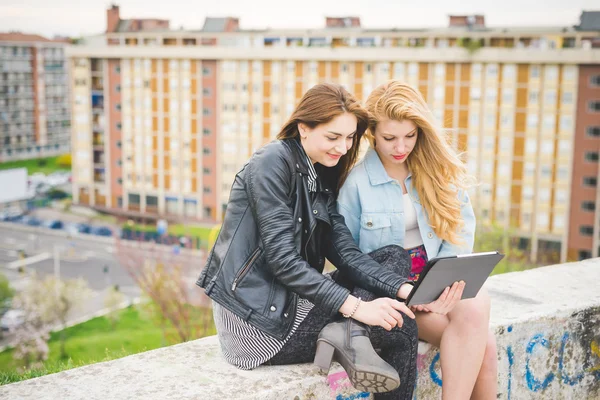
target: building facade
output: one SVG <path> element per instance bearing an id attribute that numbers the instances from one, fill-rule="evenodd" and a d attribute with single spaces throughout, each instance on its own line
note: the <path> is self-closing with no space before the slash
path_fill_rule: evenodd
<path id="1" fill-rule="evenodd" d="M 65 56 L 65 42 L 49 40 L 40 36 L 17 33 L 0 33 L 0 162 L 4 161 L 51 156 L 69 153 L 70 147 L 71 100 L 69 92 L 67 64 Z"/>
<path id="2" fill-rule="evenodd" d="M 480 183 L 473 191 L 472 200 L 481 223 L 496 223 L 512 231 L 535 260 L 554 253 L 557 261 L 598 255 L 599 220 L 598 165 L 600 109 L 597 85 L 600 74 L 600 29 L 552 28 L 504 29 L 485 28 L 482 15 L 469 18 L 452 16 L 450 28 L 410 31 L 364 29 L 348 18 L 339 23 L 328 17 L 329 28 L 318 30 L 241 31 L 236 19 L 210 19 L 210 31 L 111 32 L 69 49 L 74 96 L 73 115 L 74 201 L 134 214 L 220 222 L 234 177 L 256 149 L 274 138 L 305 91 L 319 82 L 339 82 L 363 100 L 379 84 L 394 77 L 420 88 L 439 124 L 448 130 L 450 141 L 464 153 L 470 171 Z M 218 31 L 217 27 L 233 26 L 232 31 Z"/>

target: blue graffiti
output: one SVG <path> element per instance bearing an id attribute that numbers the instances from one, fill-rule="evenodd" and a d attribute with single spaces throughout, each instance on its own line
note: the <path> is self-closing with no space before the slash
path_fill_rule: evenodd
<path id="1" fill-rule="evenodd" d="M 555 377 L 554 373 L 550 372 L 546 375 L 543 381 L 539 381 L 534 377 L 529 365 L 532 353 L 535 347 L 540 344 L 544 347 L 548 348 L 548 341 L 544 338 L 542 334 L 535 334 L 532 338 L 528 344 L 526 350 L 526 379 L 528 387 L 531 391 L 537 392 L 538 390 L 547 388 L 549 384 L 553 381 Z"/>
<path id="2" fill-rule="evenodd" d="M 365 399 L 369 398 L 370 394 L 371 393 L 365 392 L 361 392 L 359 393 L 353 394 L 349 396 L 344 396 L 341 394 L 337 395 L 336 400 L 350 400 Z"/>
<path id="3" fill-rule="evenodd" d="M 433 359 L 430 365 L 430 376 L 433 382 L 437 384 L 437 385 L 441 387 L 442 385 L 442 380 L 439 376 L 435 370 L 435 366 L 436 364 L 440 359 L 440 353 L 438 352 Z"/>
<path id="4" fill-rule="evenodd" d="M 514 361 L 514 355 L 511 346 L 507 346 L 507 354 L 509 366 L 508 373 L 508 387 L 507 394 L 508 400 L 512 399 L 511 398 L 512 380 L 512 372 Z M 509 329 L 511 328 L 510 326 Z"/>
<path id="5" fill-rule="evenodd" d="M 569 337 L 569 333 L 565 332 L 563 336 L 561 341 L 561 345 L 559 353 L 559 358 L 558 367 L 560 375 L 562 379 L 563 383 L 573 386 L 581 382 L 584 377 L 584 373 L 579 374 L 573 378 L 569 377 L 567 373 L 564 370 L 564 353 L 567 341 Z"/>

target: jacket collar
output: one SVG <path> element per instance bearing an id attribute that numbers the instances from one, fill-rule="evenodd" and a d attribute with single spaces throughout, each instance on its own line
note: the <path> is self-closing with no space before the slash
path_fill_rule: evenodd
<path id="1" fill-rule="evenodd" d="M 387 183 L 393 182 L 394 180 L 387 173 L 376 151 L 370 146 L 364 158 L 365 168 L 369 178 L 371 185 L 375 186 Z M 409 171 L 409 173 L 405 181 L 405 185 L 409 185 L 413 174 Z"/>
<path id="2" fill-rule="evenodd" d="M 285 141 L 289 143 L 291 148 L 294 155 L 294 159 L 293 161 L 295 165 L 296 170 L 304 174 L 308 174 L 309 169 L 308 162 L 308 158 L 306 155 L 305 151 L 299 141 L 295 139 L 285 139 Z"/>
<path id="3" fill-rule="evenodd" d="M 308 157 L 300 142 L 296 139 L 284 139 L 284 142 L 288 143 L 292 151 L 293 157 L 293 163 L 296 171 L 302 173 L 304 177 L 308 177 L 309 169 L 308 162 Z M 320 171 L 323 168 L 328 168 L 316 163 L 314 167 L 317 173 L 317 192 L 324 192 L 328 194 L 333 194 L 333 188 L 322 179 Z"/>

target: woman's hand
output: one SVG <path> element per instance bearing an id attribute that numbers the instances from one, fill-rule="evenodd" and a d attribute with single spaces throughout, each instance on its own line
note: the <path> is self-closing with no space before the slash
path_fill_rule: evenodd
<path id="1" fill-rule="evenodd" d="M 430 312 L 430 310 L 424 305 L 415 305 L 408 307 L 414 312 Z"/>
<path id="2" fill-rule="evenodd" d="M 383 297 L 385 298 L 379 298 L 372 301 L 365 302 L 361 302 L 356 311 L 352 317 L 358 321 L 373 326 L 380 326 L 389 331 L 396 326 L 401 327 L 403 324 L 403 318 L 400 312 L 401 311 L 413 320 L 415 317 L 414 313 L 403 303 L 393 299 Z"/>
<path id="3" fill-rule="evenodd" d="M 453 309 L 460 300 L 461 300 L 465 285 L 464 280 L 459 282 L 455 282 L 451 287 L 446 287 L 444 291 L 437 300 L 428 304 L 413 306 L 418 311 L 432 312 L 438 314 L 445 315 Z M 417 308 L 421 306 L 421 309 Z"/>

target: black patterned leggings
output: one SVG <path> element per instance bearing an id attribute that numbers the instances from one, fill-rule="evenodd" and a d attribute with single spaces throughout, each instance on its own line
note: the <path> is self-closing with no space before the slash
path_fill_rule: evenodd
<path id="1" fill-rule="evenodd" d="M 416 322 L 402 313 L 404 322 L 401 328 L 395 327 L 390 332 L 380 327 L 371 327 L 370 339 L 374 347 L 385 361 L 395 368 L 399 375 L 401 383 L 399 388 L 391 392 L 374 394 L 375 400 L 411 400 L 415 384 L 416 374 L 416 362 L 418 346 L 418 334 Z M 319 307 L 314 307 L 300 325 L 295 333 L 278 353 L 265 364 L 276 365 L 282 365 L 313 362 L 316 350 L 316 342 L 319 334 L 323 327 L 333 321 L 330 317 L 322 312 Z M 390 245 L 368 254 L 383 267 L 392 269 L 404 277 L 408 277 L 411 270 L 411 259 L 407 252 L 400 246 Z M 361 288 L 355 286 L 338 271 L 329 274 L 335 281 L 351 290 L 353 295 L 361 298 L 365 301 L 370 301 L 379 297 Z"/>

